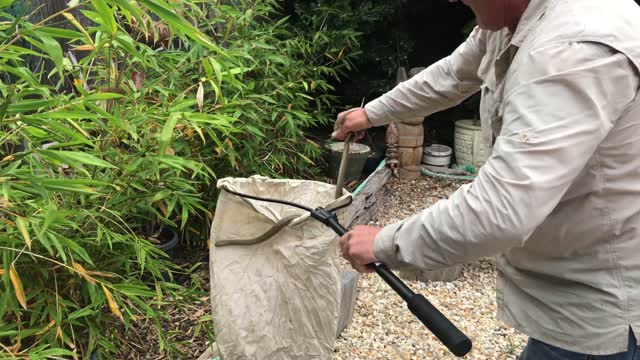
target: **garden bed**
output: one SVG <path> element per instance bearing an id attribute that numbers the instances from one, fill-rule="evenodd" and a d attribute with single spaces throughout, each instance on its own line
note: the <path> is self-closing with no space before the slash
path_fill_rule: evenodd
<path id="1" fill-rule="evenodd" d="M 352 321 L 336 342 L 336 350 L 332 360 L 407 359 L 455 359 L 433 335 L 407 311 L 404 302 L 375 274 L 361 275 L 358 285 L 358 298 Z M 495 320 L 495 267 L 492 259 L 484 259 L 464 266 L 461 274 L 456 281 L 423 283 L 414 281 L 405 281 L 409 286 L 426 297 L 468 335 L 474 341 L 474 347 L 466 359 L 516 359 L 526 341 L 526 337 Z M 441 199 L 447 198 L 463 183 L 423 176 L 416 180 L 401 180 L 387 177 L 386 169 L 382 168 L 357 190 L 353 208 L 360 207 L 352 224 L 363 223 L 386 225 L 410 216 Z M 203 321 L 210 319 L 209 297 L 202 292 L 192 308 L 170 309 L 171 318 L 164 322 L 165 329 L 172 333 L 173 338 L 182 342 L 179 348 L 183 354 L 180 358 L 197 359 L 205 352 L 209 339 L 203 328 Z M 163 359 L 167 357 L 158 351 L 158 343 L 153 334 L 153 325 L 143 326 L 139 324 L 133 331 L 126 359 Z M 201 291 L 208 290 L 209 276 L 207 264 L 204 260 L 193 276 Z M 342 262 L 342 266 L 347 269 L 349 264 Z"/>

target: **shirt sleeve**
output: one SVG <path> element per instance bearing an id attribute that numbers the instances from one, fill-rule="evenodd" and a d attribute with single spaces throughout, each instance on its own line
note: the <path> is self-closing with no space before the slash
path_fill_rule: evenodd
<path id="1" fill-rule="evenodd" d="M 467 40 L 461 45 L 449 56 L 432 65 L 410 79 L 397 85 L 394 89 L 367 104 L 365 110 L 370 121 L 375 127 L 398 121 L 421 118 L 458 104 L 480 89 L 481 81 L 477 74 L 482 58 L 485 52 L 485 32 L 476 27 Z"/>
<path id="2" fill-rule="evenodd" d="M 503 127 L 490 157 L 474 181 L 463 186 L 450 197 L 412 217 L 384 228 L 375 239 L 374 252 L 377 258 L 392 267 L 417 267 L 425 269 L 437 269 L 505 252 L 510 248 L 521 246 L 553 210 L 619 118 L 636 97 L 639 84 L 637 71 L 627 57 L 602 44 L 585 42 L 556 44 L 541 47 L 517 57 L 508 76 L 503 104 Z"/>

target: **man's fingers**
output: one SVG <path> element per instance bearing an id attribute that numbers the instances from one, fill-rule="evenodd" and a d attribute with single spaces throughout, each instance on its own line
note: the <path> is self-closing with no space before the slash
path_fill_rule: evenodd
<path id="1" fill-rule="evenodd" d="M 350 232 L 347 232 L 346 234 L 342 236 L 339 240 L 339 246 L 341 250 L 342 252 L 348 243 L 350 236 Z"/>
<path id="2" fill-rule="evenodd" d="M 332 138 L 339 140 L 344 140 L 346 137 L 348 133 L 347 130 L 346 132 L 343 126 L 332 133 Z"/>
<path id="3" fill-rule="evenodd" d="M 340 113 L 337 116 L 336 122 L 334 124 L 334 131 L 340 129 L 342 126 L 344 122 L 345 115 L 349 112 L 345 111 Z"/>

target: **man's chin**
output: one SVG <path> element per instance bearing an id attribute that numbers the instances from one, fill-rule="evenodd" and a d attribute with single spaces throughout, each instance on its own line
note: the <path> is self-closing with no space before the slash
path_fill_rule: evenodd
<path id="1" fill-rule="evenodd" d="M 495 32 L 499 31 L 505 28 L 507 26 L 493 26 L 481 23 L 478 23 L 478 27 L 483 30 L 485 30 Z"/>

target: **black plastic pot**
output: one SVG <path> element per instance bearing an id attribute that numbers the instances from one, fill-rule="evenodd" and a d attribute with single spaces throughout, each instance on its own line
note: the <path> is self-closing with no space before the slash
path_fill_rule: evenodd
<path id="1" fill-rule="evenodd" d="M 174 262 L 178 255 L 180 242 L 181 238 L 179 232 L 175 229 L 164 226 L 154 238 L 160 242 L 155 244 L 156 248 L 166 253 L 169 257 L 169 261 Z M 172 279 L 171 274 L 167 271 L 163 271 L 161 274 L 162 279 L 167 282 L 172 282 L 179 283 L 178 279 Z M 150 273 L 146 272 L 142 275 L 142 280 L 147 283 L 153 283 L 153 277 Z M 144 235 L 141 237 L 149 238 L 149 235 Z"/>
<path id="2" fill-rule="evenodd" d="M 383 160 L 385 159 L 385 154 L 373 153 L 367 157 L 362 173 L 363 177 L 367 177 L 375 171 Z"/>
<path id="3" fill-rule="evenodd" d="M 160 234 L 160 238 L 162 242 L 156 246 L 156 247 L 164 252 L 171 258 L 175 258 L 176 252 L 176 248 L 180 241 L 180 237 L 177 231 L 171 228 L 166 228 L 166 227 L 161 230 Z"/>

